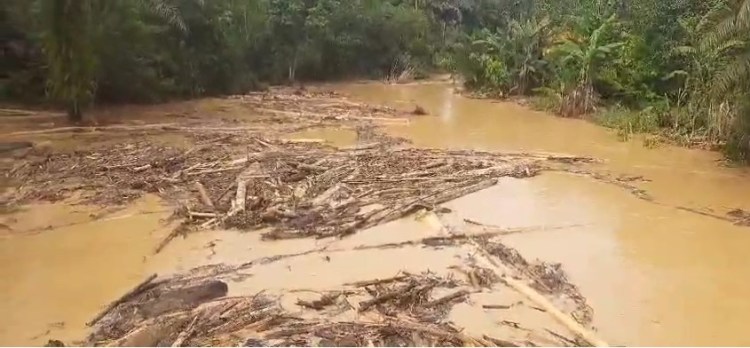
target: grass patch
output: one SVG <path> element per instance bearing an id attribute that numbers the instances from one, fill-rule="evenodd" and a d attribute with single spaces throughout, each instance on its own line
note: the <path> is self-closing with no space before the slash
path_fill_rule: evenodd
<path id="1" fill-rule="evenodd" d="M 643 133 L 654 134 L 659 133 L 660 127 L 659 114 L 649 107 L 639 111 L 626 108 L 619 106 L 612 106 L 614 107 L 604 108 L 593 114 L 592 120 L 596 123 L 603 126 L 617 130 L 618 136 L 621 140 L 627 140 L 634 134 Z"/>
<path id="2" fill-rule="evenodd" d="M 559 108 L 559 98 L 553 96 L 540 94 L 528 97 L 528 105 L 533 109 L 539 111 L 545 111 L 549 112 L 556 113 Z"/>

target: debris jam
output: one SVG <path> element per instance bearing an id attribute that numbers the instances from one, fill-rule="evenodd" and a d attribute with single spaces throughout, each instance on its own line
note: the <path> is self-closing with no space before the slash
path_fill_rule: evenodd
<path id="1" fill-rule="evenodd" d="M 153 251 L 159 254 L 174 238 L 209 229 L 262 230 L 262 241 L 307 238 L 342 238 L 409 216 L 419 216 L 431 222 L 439 234 L 428 238 L 363 247 L 357 250 L 414 247 L 433 249 L 453 248 L 467 254 L 464 267 L 411 273 L 402 271 L 390 278 L 343 284 L 337 289 L 318 291 L 315 298 L 284 302 L 294 291 L 238 294 L 231 292 L 239 274 L 281 260 L 317 252 L 273 256 L 236 265 L 207 265 L 183 274 L 160 277 L 153 275 L 107 307 L 89 323 L 94 328 L 85 345 L 241 345 L 260 346 L 319 345 L 421 345 L 513 346 L 518 345 L 605 345 L 590 329 L 593 312 L 557 265 L 528 261 L 499 240 L 509 231 L 471 221 L 453 227 L 442 222 L 441 216 L 449 213 L 441 204 L 495 185 L 502 177 L 527 178 L 548 170 L 574 171 L 576 166 L 594 159 L 560 154 L 536 153 L 508 153 L 410 148 L 405 140 L 387 135 L 377 127 L 383 124 L 408 124 L 411 117 L 431 117 L 419 106 L 412 113 L 352 102 L 337 94 L 287 89 L 278 89 L 225 99 L 234 116 L 207 117 L 197 108 L 185 108 L 165 116 L 123 124 L 26 130 L 9 133 L 10 137 L 29 140 L 35 145 L 11 150 L 10 161 L 4 161 L 7 186 L 0 199 L 4 211 L 29 202 L 66 200 L 75 195 L 83 203 L 110 207 L 123 205 L 151 192 L 176 207 L 172 219 L 182 222 Z M 471 303 L 476 293 L 510 291 L 523 295 L 522 305 L 551 317 L 559 329 L 527 330 L 521 323 L 505 320 L 499 323 L 525 333 L 501 338 L 491 333 L 473 335 L 451 323 L 449 314 L 457 303 Z M 299 138 L 295 133 L 316 128 L 349 129 L 357 134 L 357 143 L 336 148 L 324 139 Z M 72 134 L 86 143 L 71 150 L 55 150 L 55 142 L 69 139 Z M 512 305 L 485 304 L 483 310 L 508 310 Z M 164 140 L 165 135 L 182 139 L 178 145 Z"/>
<path id="2" fill-rule="evenodd" d="M 568 282 L 557 266 L 544 263 L 529 263 L 515 251 L 494 240 L 497 233 L 470 234 L 454 234 L 402 243 L 428 248 L 470 246 L 481 252 L 463 267 L 444 272 L 399 273 L 387 278 L 365 280 L 343 284 L 339 288 L 326 291 L 314 291 L 314 297 L 302 299 L 299 292 L 276 293 L 264 291 L 242 296 L 227 296 L 238 274 L 288 258 L 299 257 L 307 253 L 285 255 L 255 260 L 238 266 L 216 265 L 197 268 L 187 274 L 160 279 L 154 274 L 110 305 L 91 322 L 95 329 L 84 345 L 147 346 L 209 346 L 213 345 L 230 346 L 435 346 L 604 345 L 593 334 L 583 327 L 591 321 L 591 311 L 575 287 Z M 502 321 L 499 325 L 507 325 L 523 333 L 497 338 L 488 333 L 477 335 L 467 333 L 447 320 L 452 309 L 456 304 L 470 302 L 473 295 L 492 291 L 517 291 L 526 296 L 527 305 L 520 301 L 510 305 L 484 304 L 482 310 L 508 310 L 515 305 L 528 307 L 543 314 L 569 316 L 560 312 L 546 297 L 573 305 L 572 319 L 560 327 L 530 334 L 531 330 L 514 321 Z M 383 245 L 372 248 L 394 248 L 400 245 Z"/>

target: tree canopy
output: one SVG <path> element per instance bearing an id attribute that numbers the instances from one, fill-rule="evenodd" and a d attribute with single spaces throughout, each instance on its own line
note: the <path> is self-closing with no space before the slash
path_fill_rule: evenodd
<path id="1" fill-rule="evenodd" d="M 602 121 L 628 131 L 657 131 L 683 142 L 721 144 L 732 156 L 750 158 L 750 116 L 747 94 L 750 77 L 750 0 L 274 0 L 4 0 L 0 6 L 0 98 L 31 101 L 50 100 L 66 107 L 74 120 L 79 118 L 83 109 L 96 102 L 150 102 L 168 99 L 244 92 L 269 83 L 361 77 L 380 78 L 419 77 L 436 70 L 447 70 L 462 76 L 468 88 L 497 96 L 528 95 L 537 97 L 562 116 L 603 115 Z"/>

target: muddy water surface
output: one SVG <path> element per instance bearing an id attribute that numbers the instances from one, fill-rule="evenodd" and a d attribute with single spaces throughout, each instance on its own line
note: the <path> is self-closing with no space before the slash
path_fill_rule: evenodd
<path id="1" fill-rule="evenodd" d="M 21 211 L 0 217 L 7 229 L 0 231 L 0 306 L 0 345 L 40 345 L 52 337 L 68 342 L 84 338 L 86 331 L 85 323 L 104 306 L 145 277 L 147 272 L 146 256 L 151 254 L 155 246 L 170 228 L 159 220 L 171 214 L 155 196 L 146 196 L 126 209 L 111 213 L 96 207 L 72 205 L 70 201 L 63 204 L 41 204 L 24 207 Z"/>
<path id="2" fill-rule="evenodd" d="M 722 215 L 734 208 L 750 209 L 750 171 L 721 166 L 719 154 L 670 146 L 647 149 L 639 141 L 619 142 L 613 132 L 583 121 L 557 118 L 510 103 L 470 99 L 454 94 L 450 86 L 438 84 L 414 85 L 361 84 L 338 87 L 362 100 L 404 107 L 424 106 L 432 115 L 411 122 L 410 126 L 389 128 L 393 134 L 410 138 L 415 146 L 515 151 L 549 151 L 591 156 L 607 160 L 598 168 L 620 174 L 641 176 L 650 181 L 638 185 L 654 198 L 653 202 L 641 200 L 621 188 L 570 174 L 550 173 L 527 180 L 504 180 L 500 185 L 448 204 L 461 214 L 478 221 L 504 226 L 577 226 L 511 236 L 505 239 L 527 256 L 561 263 L 595 309 L 595 322 L 602 336 L 615 344 L 642 345 L 749 345 L 750 335 L 746 329 L 750 316 L 750 261 L 746 251 L 750 241 L 750 228 L 735 226 L 728 222 L 678 209 L 682 207 L 707 211 Z"/>
<path id="3" fill-rule="evenodd" d="M 613 133 L 584 121 L 557 118 L 512 104 L 468 99 L 454 94 L 449 84 L 404 85 L 372 84 L 333 86 L 360 100 L 411 108 L 418 103 L 432 115 L 388 128 L 391 133 L 412 140 L 415 146 L 489 150 L 562 152 L 597 157 L 607 161 L 596 168 L 618 174 L 641 176 L 650 181 L 635 184 L 653 196 L 653 201 L 640 200 L 625 189 L 587 177 L 561 173 L 547 173 L 531 179 L 503 179 L 497 186 L 446 204 L 461 218 L 508 227 L 546 227 L 532 232 L 507 236 L 505 240 L 528 257 L 561 263 L 595 310 L 595 323 L 602 337 L 614 344 L 641 345 L 750 345 L 745 323 L 750 322 L 750 259 L 744 255 L 750 240 L 750 230 L 718 219 L 678 209 L 682 207 L 714 212 L 717 216 L 737 207 L 750 211 L 750 173 L 744 169 L 732 169 L 720 166 L 718 154 L 667 146 L 647 150 L 639 141 L 619 142 Z M 210 263 L 238 263 L 269 256 L 321 250 L 254 269 L 230 288 L 236 295 L 266 289 L 281 292 L 291 289 L 331 289 L 345 282 L 391 276 L 400 270 L 442 270 L 458 264 L 468 251 L 448 249 L 430 252 L 416 248 L 352 251 L 354 247 L 412 240 L 435 234 L 434 230 L 417 220 L 396 221 L 339 241 L 294 240 L 275 243 L 260 242 L 258 232 L 211 231 L 173 241 L 161 254 L 153 256 L 153 249 L 171 228 L 162 221 L 171 211 L 153 197 L 146 197 L 124 211 L 108 212 L 96 208 L 62 204 L 35 205 L 2 217 L 0 235 L 0 326 L 0 344 L 41 344 L 49 337 L 70 341 L 82 338 L 86 332 L 84 323 L 102 308 L 152 272 L 167 274 Z M 477 312 L 473 306 L 457 306 L 451 318 L 472 333 L 496 329 L 497 313 Z M 335 145 L 349 145 L 357 136 L 349 130 L 310 130 L 289 137 L 324 139 Z M 513 298 L 480 298 L 499 294 L 477 294 L 476 303 L 513 303 Z"/>

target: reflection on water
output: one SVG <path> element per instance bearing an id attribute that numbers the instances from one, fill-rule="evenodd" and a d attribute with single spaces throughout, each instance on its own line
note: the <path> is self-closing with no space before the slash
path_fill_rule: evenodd
<path id="1" fill-rule="evenodd" d="M 617 173 L 643 176 L 652 181 L 639 185 L 655 198 L 656 203 L 639 200 L 620 188 L 573 175 L 549 173 L 533 179 L 503 181 L 498 186 L 448 204 L 467 218 L 503 226 L 577 226 L 509 236 L 507 241 L 529 257 L 561 263 L 595 309 L 595 322 L 603 337 L 615 344 L 644 345 L 749 345 L 750 333 L 745 328 L 750 319 L 750 276 L 750 261 L 745 250 L 750 243 L 750 229 L 676 209 L 675 206 L 713 209 L 717 215 L 735 208 L 750 209 L 750 175 L 747 170 L 721 167 L 719 154 L 668 146 L 647 150 L 639 141 L 619 142 L 612 132 L 584 121 L 557 118 L 510 103 L 471 99 L 452 94 L 449 85 L 434 84 L 401 86 L 397 85 L 363 84 L 338 86 L 358 99 L 404 107 L 417 103 L 433 114 L 414 121 L 408 126 L 392 126 L 390 132 L 411 139 L 415 146 L 561 152 L 591 156 L 607 160 L 600 168 Z"/>
<path id="2" fill-rule="evenodd" d="M 450 123 L 454 118 L 454 111 L 453 104 L 454 98 L 452 97 L 453 91 L 448 88 L 444 89 L 443 103 L 441 107 L 438 112 L 441 119 L 444 123 Z"/>

